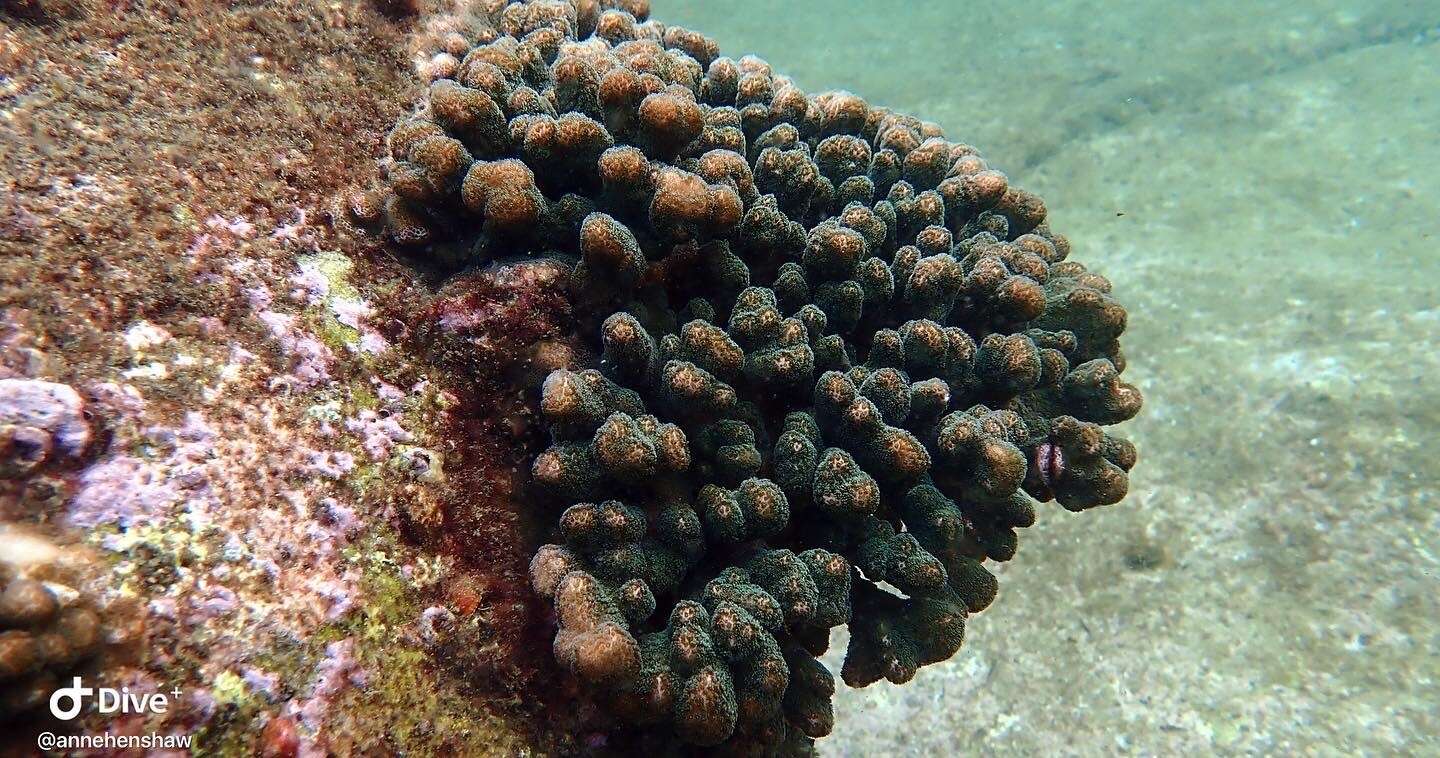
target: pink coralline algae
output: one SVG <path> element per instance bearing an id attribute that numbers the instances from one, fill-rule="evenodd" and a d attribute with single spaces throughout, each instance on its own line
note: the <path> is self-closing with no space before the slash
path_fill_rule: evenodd
<path id="1" fill-rule="evenodd" d="M 256 228 L 254 224 L 240 217 L 229 219 L 217 214 L 207 219 L 205 224 L 212 229 L 225 232 L 240 238 L 247 239 L 255 236 Z"/>
<path id="2" fill-rule="evenodd" d="M 345 562 L 339 551 L 358 531 L 356 509 L 330 494 L 330 485 L 314 478 L 317 465 L 340 479 L 355 466 L 351 452 L 315 450 L 308 436 L 286 427 L 273 400 L 267 399 L 235 408 L 239 418 L 190 412 L 179 427 L 152 426 L 142 432 L 150 458 L 121 453 L 106 458 L 80 473 L 78 490 L 69 503 L 68 522 L 79 527 L 113 526 L 122 529 L 101 539 L 102 547 L 129 556 L 146 537 L 132 533 L 134 527 L 171 525 L 196 534 L 211 532 L 230 536 L 211 571 L 192 570 L 149 603 L 153 614 L 173 620 L 185 628 L 197 628 L 222 620 L 230 625 L 264 621 L 269 628 L 303 638 L 317 624 L 337 620 L 352 610 L 359 595 L 359 573 Z M 210 657 L 225 658 L 217 649 Z"/>
<path id="3" fill-rule="evenodd" d="M 364 447 L 373 459 L 382 460 L 388 456 L 392 447 L 397 443 L 409 442 L 414 438 L 409 432 L 402 428 L 397 418 L 392 415 L 381 415 L 371 410 L 365 410 L 353 418 L 346 421 L 346 428 L 360 438 Z"/>
<path id="4" fill-rule="evenodd" d="M 251 666 L 242 667 L 242 679 L 251 690 L 264 695 L 272 700 L 278 696 L 280 680 L 278 676 L 271 672 Z"/>
<path id="5" fill-rule="evenodd" d="M 373 315 L 373 309 L 367 304 L 359 300 L 336 298 L 332 305 L 332 309 L 338 322 L 358 331 L 362 329 L 362 323 Z"/>
<path id="6" fill-rule="evenodd" d="M 385 403 L 392 403 L 401 401 L 406 397 L 405 393 L 400 389 L 377 378 L 373 378 L 372 381 L 378 398 Z M 416 392 L 422 391 L 424 387 L 423 383 L 415 388 Z"/>
<path id="7" fill-rule="evenodd" d="M 291 700 L 286 709 L 288 715 L 296 717 L 309 734 L 300 739 L 300 755 L 305 756 L 322 756 L 327 753 L 312 738 L 321 731 L 327 713 L 336 697 L 351 687 L 362 687 L 368 682 L 368 675 L 355 658 L 355 642 L 352 637 L 327 644 L 324 658 L 317 666 L 315 680 L 309 696 L 302 700 Z"/>
<path id="8" fill-rule="evenodd" d="M 299 208 L 289 221 L 279 226 L 269 235 L 270 239 L 281 242 L 287 242 L 307 248 L 315 248 L 316 242 L 308 218 L 310 214 L 303 208 Z"/>
<path id="9" fill-rule="evenodd" d="M 332 479 L 341 479 L 355 468 L 355 459 L 353 455 L 344 451 L 316 451 L 311 454 L 310 470 L 319 475 Z"/>
<path id="10" fill-rule="evenodd" d="M 92 386 L 89 393 L 93 403 L 101 413 L 114 420 L 126 419 L 133 420 L 142 414 L 146 406 L 144 399 L 135 387 L 111 382 L 105 382 Z"/>
<path id="11" fill-rule="evenodd" d="M 314 305 L 323 304 L 330 294 L 330 286 L 328 278 L 321 272 L 318 265 L 312 261 L 307 263 L 303 261 L 300 265 L 300 272 L 292 276 L 290 281 L 296 288 L 290 292 L 292 299 Z"/>
<path id="12" fill-rule="evenodd" d="M 165 516 L 169 509 L 181 500 L 181 493 L 164 468 L 133 456 L 121 455 L 96 464 L 83 472 L 80 478 L 80 489 L 70 503 L 69 520 L 74 526 L 93 527 L 104 524 L 115 524 L 126 528 L 153 523 Z"/>
<path id="13" fill-rule="evenodd" d="M 203 496 L 206 482 L 205 466 L 209 457 L 215 432 L 198 412 L 186 415 L 185 424 L 178 428 L 154 427 L 145 432 L 149 441 L 171 448 L 170 454 L 162 460 L 149 461 L 129 455 L 118 455 L 91 466 L 80 475 L 80 487 L 70 504 L 69 521 L 76 526 L 92 527 L 104 524 L 115 524 L 125 528 L 154 523 L 167 517 L 173 507 L 196 496 Z"/>
<path id="14" fill-rule="evenodd" d="M 330 381 L 330 371 L 335 359 L 330 349 L 320 340 L 298 328 L 295 316 L 271 310 L 263 310 L 255 315 L 270 331 L 275 340 L 292 360 L 291 385 L 293 389 L 302 390 Z"/>

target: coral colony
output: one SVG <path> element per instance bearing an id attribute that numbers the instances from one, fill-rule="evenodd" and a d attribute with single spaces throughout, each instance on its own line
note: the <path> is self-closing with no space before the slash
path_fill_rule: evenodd
<path id="1" fill-rule="evenodd" d="M 597 356 L 556 370 L 543 380 L 541 408 L 552 442 L 533 462 L 534 510 L 558 512 L 558 525 L 530 564 L 534 591 L 554 604 L 554 657 L 587 690 L 654 739 L 741 751 L 802 751 L 832 730 L 833 675 L 819 660 L 836 626 L 850 631 L 841 677 L 850 686 L 909 681 L 922 666 L 949 659 L 961 645 L 966 617 L 990 605 L 998 586 L 984 564 L 1014 557 L 1018 529 L 1034 524 L 1037 500 L 1077 511 L 1121 500 L 1136 450 L 1102 428 L 1136 415 L 1142 396 L 1120 377 L 1125 365 L 1117 340 L 1127 320 L 1106 279 L 1070 259 L 1070 243 L 1047 225 L 1045 205 L 935 126 L 841 92 L 808 95 L 756 57 L 731 60 L 702 34 L 650 20 L 645 0 L 493 1 L 459 16 L 422 69 L 433 79 L 421 106 L 390 132 L 383 190 L 353 195 L 348 212 L 408 250 L 421 265 L 454 271 L 524 254 L 577 261 L 568 274 L 579 329 Z"/>
<path id="2" fill-rule="evenodd" d="M 208 752 L 301 755 L 499 751 L 805 754 L 834 727 L 835 676 L 822 659 L 836 629 L 849 633 L 839 676 L 850 687 L 906 682 L 959 650 L 967 617 L 988 607 L 998 591 L 987 562 L 1010 560 L 1040 501 L 1079 511 L 1123 499 L 1136 450 L 1104 429 L 1138 413 L 1141 393 L 1121 379 L 1126 312 L 1046 222 L 1045 205 L 935 126 L 838 92 L 808 96 L 758 58 L 728 59 L 705 35 L 650 20 L 646 0 L 475 0 L 419 24 L 419 69 L 428 86 L 417 108 L 390 129 L 375 188 L 346 192 L 323 226 L 319 207 L 254 222 L 232 212 L 196 214 L 175 243 L 189 248 L 144 271 L 192 271 L 221 314 L 177 312 L 75 331 L 119 357 L 71 374 L 50 369 L 36 314 L 6 309 L 0 329 L 0 725 L 44 715 L 51 695 L 76 681 L 142 696 L 181 690 L 155 718 L 106 721 L 81 714 L 79 726 L 192 734 Z"/>

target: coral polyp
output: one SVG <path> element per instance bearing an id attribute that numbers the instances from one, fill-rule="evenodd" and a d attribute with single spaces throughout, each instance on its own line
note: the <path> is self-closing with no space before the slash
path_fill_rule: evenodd
<path id="1" fill-rule="evenodd" d="M 992 603 L 998 584 L 984 564 L 1014 557 L 1020 530 L 1036 522 L 1036 503 L 1053 500 L 1076 512 L 1123 499 L 1136 450 L 1102 428 L 1135 416 L 1142 398 L 1124 379 L 1119 339 L 1127 320 L 1106 279 L 1070 259 L 1071 243 L 1048 226 L 1044 202 L 989 166 L 974 147 L 946 139 L 941 128 L 841 92 L 809 95 L 757 57 L 723 58 L 714 40 L 651 20 L 645 3 L 537 0 L 476 8 L 454 66 L 439 67 L 421 108 L 390 132 L 384 199 L 365 206 L 393 239 L 441 266 L 460 267 L 516 255 L 553 255 L 576 261 L 569 276 L 578 321 L 599 360 L 556 370 L 543 383 L 540 406 L 552 444 L 533 461 L 532 478 L 559 514 L 552 541 L 538 549 L 530 569 L 534 590 L 554 604 L 556 660 L 619 716 L 690 745 L 772 750 L 804 749 L 832 728 L 833 674 L 819 661 L 836 626 L 850 628 L 841 677 L 849 686 L 908 682 L 921 667 L 949 659 L 961 646 L 967 618 Z"/>

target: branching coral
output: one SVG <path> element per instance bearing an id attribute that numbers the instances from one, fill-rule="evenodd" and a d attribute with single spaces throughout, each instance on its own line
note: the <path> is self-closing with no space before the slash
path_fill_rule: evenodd
<path id="1" fill-rule="evenodd" d="M 0 723 L 39 707 L 66 676 L 101 649 L 104 633 L 100 617 L 90 606 L 86 597 L 71 587 L 23 576 L 9 561 L 0 561 Z M 0 546 L 19 551 L 0 534 Z"/>
<path id="2" fill-rule="evenodd" d="M 1014 187 L 969 145 L 947 141 L 938 126 L 875 107 L 847 92 L 807 95 L 758 58 L 722 58 L 713 40 L 649 20 L 643 3 L 537 0 L 482 8 L 458 64 L 431 85 L 424 107 L 390 133 L 384 196 L 357 197 L 353 213 L 441 264 L 477 264 L 501 255 L 558 253 L 578 258 L 571 284 L 578 309 L 595 315 L 598 368 L 554 371 L 543 383 L 541 408 L 554 442 L 533 464 L 534 479 L 563 506 L 556 543 L 541 547 L 532 564 L 532 584 L 557 612 L 554 653 L 565 669 L 609 697 L 617 713 L 700 746 L 802 748 L 831 730 L 833 677 L 819 661 L 834 626 L 850 625 L 842 679 L 851 686 L 911 680 L 919 667 L 951 658 L 961 644 L 966 618 L 992 602 L 997 583 L 982 563 L 1015 555 L 1018 529 L 1034 524 L 1036 499 L 1077 511 L 1122 499 L 1135 448 L 1101 429 L 1138 413 L 1141 394 L 1124 380 L 1118 342 L 1126 317 L 1104 278 L 1069 260 L 1070 242 L 1049 228 L 1041 199 Z"/>

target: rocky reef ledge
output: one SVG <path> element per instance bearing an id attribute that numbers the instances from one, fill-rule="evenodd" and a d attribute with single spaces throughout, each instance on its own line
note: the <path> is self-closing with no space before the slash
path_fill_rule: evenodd
<path id="1" fill-rule="evenodd" d="M 453 391 L 487 386 L 415 351 L 410 325 L 395 318 L 422 306 L 423 280 L 365 236 L 348 236 L 332 223 L 331 205 L 343 192 L 372 178 L 386 132 L 417 91 L 413 46 L 427 8 L 365 2 L 244 4 L 42 2 L 0 8 L 0 174 L 0 448 L 0 734 L 8 749 L 33 749 L 35 731 L 190 734 L 207 753 L 297 755 L 415 752 L 517 753 L 562 751 L 539 725 L 544 688 L 531 685 L 548 664 L 520 648 L 527 625 L 539 623 L 528 591 L 526 538 L 512 511 L 511 468 L 522 463 L 510 407 L 471 406 Z M 167 714 L 54 722 L 42 702 L 58 681 L 68 676 L 136 692 L 182 691 Z M 450 620 L 464 666 L 456 674 L 430 644 L 436 628 Z M 496 323 L 527 285 L 496 281 Z"/>

